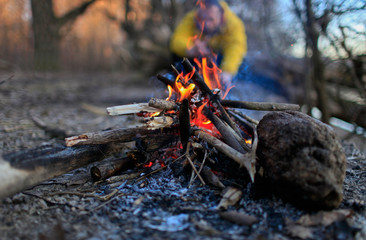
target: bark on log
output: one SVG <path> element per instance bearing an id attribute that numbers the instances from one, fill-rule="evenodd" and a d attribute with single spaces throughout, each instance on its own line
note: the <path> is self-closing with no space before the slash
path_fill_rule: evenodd
<path id="1" fill-rule="evenodd" d="M 338 207 L 342 199 L 342 186 L 345 175 L 346 163 L 346 158 L 341 146 L 337 140 L 333 129 L 329 126 L 304 114 L 297 112 L 290 111 L 288 112 L 278 112 L 267 114 L 260 122 L 258 126 L 259 143 L 257 151 L 257 155 L 259 159 L 259 163 L 264 169 L 264 174 L 269 182 L 265 184 L 268 190 L 273 189 L 275 193 L 284 199 L 290 201 L 299 206 L 313 209 L 318 208 L 333 208 Z"/>
<path id="2" fill-rule="evenodd" d="M 77 136 L 70 137 L 65 139 L 66 145 L 67 146 L 89 145 L 104 144 L 114 142 L 128 142 L 133 141 L 137 136 L 141 137 L 150 133 L 157 129 L 161 129 L 167 127 L 171 127 L 173 123 L 173 119 L 169 117 L 157 117 L 150 121 L 144 126 L 134 128 L 122 129 L 118 129 L 98 132 L 92 133 L 87 133 Z"/>
<path id="3" fill-rule="evenodd" d="M 74 147 L 65 147 L 61 145 L 55 146 L 45 146 L 13 153 L 3 154 L 0 158 L 0 199 L 7 197 L 33 186 L 43 181 L 50 179 L 68 172 L 74 169 L 82 167 L 96 161 L 100 161 L 109 154 L 121 149 L 120 145 L 109 144 L 111 145 L 82 146 Z"/>
<path id="4" fill-rule="evenodd" d="M 178 106 L 174 101 L 168 101 L 161 99 L 153 98 L 151 98 L 148 104 L 151 108 L 152 107 L 166 111 L 171 110 L 175 110 L 179 107 Z"/>
<path id="5" fill-rule="evenodd" d="M 300 106 L 296 104 L 279 103 L 263 102 L 251 102 L 243 101 L 225 100 L 221 100 L 221 102 L 224 107 L 235 108 L 239 108 L 251 110 L 270 111 L 282 111 L 291 110 L 296 111 L 300 110 Z"/>

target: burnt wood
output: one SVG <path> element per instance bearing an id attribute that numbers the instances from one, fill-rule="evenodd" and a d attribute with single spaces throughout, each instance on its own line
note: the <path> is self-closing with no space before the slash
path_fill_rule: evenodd
<path id="1" fill-rule="evenodd" d="M 191 135 L 190 118 L 189 107 L 189 103 L 188 99 L 183 99 L 179 111 L 179 122 L 180 128 L 179 126 L 180 132 L 180 137 L 183 147 L 183 148 L 184 153 L 187 147 L 188 140 Z"/>
<path id="2" fill-rule="evenodd" d="M 101 160 L 110 154 L 121 149 L 120 145 L 109 144 L 111 145 L 103 145 L 67 147 L 61 145 L 51 146 L 44 146 L 13 153 L 3 154 L 0 158 L 0 199 L 7 197 L 33 186 L 43 181 L 50 179 L 68 172 L 74 169 L 82 167 L 91 163 Z"/>

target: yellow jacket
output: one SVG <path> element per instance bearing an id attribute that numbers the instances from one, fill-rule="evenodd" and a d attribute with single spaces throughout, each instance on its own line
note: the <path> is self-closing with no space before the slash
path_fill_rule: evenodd
<path id="1" fill-rule="evenodd" d="M 245 27 L 241 19 L 234 14 L 223 0 L 220 3 L 224 10 L 224 20 L 223 25 L 218 33 L 211 37 L 208 42 L 209 46 L 213 49 L 215 53 L 220 53 L 224 56 L 220 67 L 224 72 L 225 71 L 234 75 L 236 74 L 241 63 L 246 54 L 247 50 Z M 194 36 L 200 34 L 200 30 L 197 29 L 195 20 L 196 10 L 192 10 L 186 15 L 177 27 L 171 39 L 170 46 L 171 51 L 181 57 L 185 57 L 187 50 L 187 42 Z"/>

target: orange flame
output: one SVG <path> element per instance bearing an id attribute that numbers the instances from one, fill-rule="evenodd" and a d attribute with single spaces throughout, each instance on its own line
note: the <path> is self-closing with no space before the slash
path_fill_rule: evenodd
<path id="1" fill-rule="evenodd" d="M 191 121 L 192 122 L 197 126 L 200 127 L 204 128 L 211 129 L 212 127 L 211 121 L 207 119 L 205 115 L 202 113 L 203 109 L 207 104 L 209 102 L 206 102 L 199 107 L 195 113 L 195 115 Z"/>
<path id="2" fill-rule="evenodd" d="M 184 98 L 190 99 L 192 95 L 192 92 L 195 88 L 195 84 L 189 82 L 191 79 L 194 73 L 194 71 L 192 71 L 192 72 L 185 75 L 182 74 L 184 73 L 180 73 L 176 78 L 175 82 L 176 90 L 178 90 L 178 93 L 180 97 L 179 100 L 180 103 Z M 169 91 L 173 90 L 170 87 Z"/>
<path id="3" fill-rule="evenodd" d="M 167 101 L 171 99 L 173 91 L 172 87 L 169 85 L 167 86 L 168 88 L 169 95 L 166 99 Z"/>
<path id="4" fill-rule="evenodd" d="M 220 82 L 219 76 L 222 71 L 214 62 L 215 61 L 210 61 L 210 63 L 212 66 L 213 67 L 209 67 L 208 60 L 206 57 L 202 59 L 202 62 L 199 62 L 198 59 L 194 59 L 195 63 L 199 66 L 199 71 L 202 75 L 207 86 L 212 90 L 216 88 L 222 90 L 222 86 Z"/>

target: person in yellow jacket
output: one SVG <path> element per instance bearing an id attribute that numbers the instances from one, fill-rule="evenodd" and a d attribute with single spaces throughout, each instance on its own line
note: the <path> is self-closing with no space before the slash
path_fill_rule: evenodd
<path id="1" fill-rule="evenodd" d="M 179 57 L 198 58 L 208 56 L 213 52 L 223 57 L 219 65 L 222 71 L 221 78 L 224 84 L 229 84 L 234 76 L 236 75 L 241 64 L 247 52 L 247 44 L 244 24 L 241 19 L 232 12 L 226 2 L 215 0 L 199 0 L 198 7 L 187 14 L 182 20 L 173 33 L 170 43 L 170 50 Z"/>

